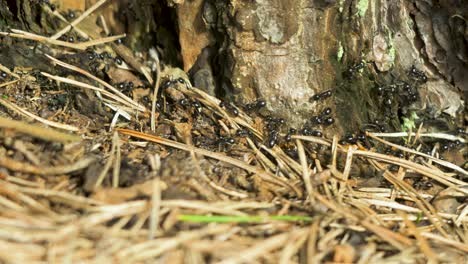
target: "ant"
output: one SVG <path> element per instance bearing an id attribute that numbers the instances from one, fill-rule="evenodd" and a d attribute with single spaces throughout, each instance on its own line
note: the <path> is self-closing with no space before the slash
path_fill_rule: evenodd
<path id="1" fill-rule="evenodd" d="M 284 138 L 286 142 L 290 142 L 292 139 L 292 135 L 295 134 L 296 134 L 297 130 L 293 128 L 290 128 L 288 133 L 286 134 Z"/>
<path id="2" fill-rule="evenodd" d="M 244 108 L 248 111 L 257 110 L 258 110 L 266 106 L 266 101 L 262 99 L 258 99 L 258 100 L 252 103 L 246 104 Z"/>
<path id="3" fill-rule="evenodd" d="M 271 116 L 267 116 L 265 120 L 267 123 L 266 128 L 269 130 L 276 130 L 280 128 L 281 126 L 285 124 L 285 120 L 282 118 L 275 118 Z"/>
<path id="4" fill-rule="evenodd" d="M 267 145 L 269 148 L 273 148 L 278 142 L 278 140 L 279 132 L 275 130 L 272 130 L 270 134 L 269 135 Z"/>
<path id="5" fill-rule="evenodd" d="M 219 104 L 220 107 L 223 108 L 224 108 L 232 114 L 237 117 L 238 115 L 239 117 L 239 110 L 232 105 L 232 104 L 224 102 L 225 101 L 221 101 Z"/>
<path id="6" fill-rule="evenodd" d="M 415 79 L 424 83 L 427 81 L 427 77 L 424 72 L 423 72 L 419 70 L 413 65 L 412 65 L 409 71 L 409 76 Z"/>
<path id="7" fill-rule="evenodd" d="M 321 137 L 322 136 L 322 132 L 317 130 L 313 130 L 308 127 L 304 127 L 301 132 L 301 133 L 306 136 L 310 136 Z"/>
<path id="8" fill-rule="evenodd" d="M 355 77 L 357 73 L 365 67 L 365 63 L 361 61 L 362 62 L 360 62 L 356 64 L 351 66 L 347 69 L 345 74 L 347 78 L 351 79 Z"/>
<path id="9" fill-rule="evenodd" d="M 323 92 L 318 94 L 313 95 L 310 99 L 310 101 L 317 101 L 326 99 L 330 97 L 331 97 L 332 93 L 332 91 L 331 90 L 327 90 Z"/>

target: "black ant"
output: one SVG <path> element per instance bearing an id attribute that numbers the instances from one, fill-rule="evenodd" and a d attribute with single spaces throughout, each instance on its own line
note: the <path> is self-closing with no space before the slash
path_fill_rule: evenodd
<path id="1" fill-rule="evenodd" d="M 120 57 L 116 57 L 115 59 L 115 63 L 118 65 L 121 65 L 123 62 L 121 58 Z"/>
<path id="2" fill-rule="evenodd" d="M 424 83 L 425 82 L 427 81 L 427 77 L 423 71 L 418 70 L 413 64 L 409 71 L 409 76 L 410 76 L 415 79 Z"/>
<path id="3" fill-rule="evenodd" d="M 245 105 L 245 109 L 248 111 L 257 110 L 266 106 L 266 101 L 262 99 L 258 99 L 258 100 L 252 103 L 247 104 Z"/>
<path id="4" fill-rule="evenodd" d="M 272 130 L 269 135 L 267 145 L 269 148 L 273 148 L 278 142 L 278 140 L 279 132 L 275 130 Z"/>
<path id="5" fill-rule="evenodd" d="M 413 186 L 415 189 L 422 190 L 429 190 L 433 185 L 431 181 L 420 179 L 419 181 L 415 181 L 413 184 Z"/>
<path id="6" fill-rule="evenodd" d="M 330 117 L 326 117 L 328 118 L 325 118 L 324 123 L 324 125 L 329 126 L 327 125 L 332 125 L 334 122 L 334 118 Z"/>
<path id="7" fill-rule="evenodd" d="M 225 108 L 227 110 L 232 114 L 235 116 L 238 116 L 239 114 L 239 110 L 229 103 L 227 103 L 223 101 L 222 100 L 219 104 L 219 105 L 221 108 Z"/>
<path id="8" fill-rule="evenodd" d="M 235 139 L 234 139 L 230 137 L 228 137 L 220 136 L 218 141 L 219 147 L 223 147 L 223 149 L 232 145 L 235 144 Z"/>
<path id="9" fill-rule="evenodd" d="M 313 130 L 308 127 L 304 127 L 301 131 L 302 134 L 306 136 L 311 136 L 320 137 L 322 136 L 322 132 L 317 130 Z"/>
<path id="10" fill-rule="evenodd" d="M 457 127 L 456 133 L 462 135 L 467 135 L 468 133 L 464 128 L 460 127 L 458 129 Z"/>
<path id="11" fill-rule="evenodd" d="M 286 134 L 284 138 L 286 142 L 290 142 L 292 139 L 292 135 L 296 134 L 297 130 L 293 128 L 290 128 L 288 133 Z"/>
<path id="12" fill-rule="evenodd" d="M 251 132 L 245 129 L 238 129 L 236 132 L 236 136 L 241 137 L 246 137 L 251 135 Z"/>
<path id="13" fill-rule="evenodd" d="M 333 112 L 332 111 L 330 107 L 325 108 L 323 111 L 322 111 L 320 115 L 323 116 L 329 115 Z"/>
<path id="14" fill-rule="evenodd" d="M 196 113 L 201 113 L 202 106 L 201 105 L 199 101 L 195 100 L 191 103 L 192 107 L 196 110 Z"/>
<path id="15" fill-rule="evenodd" d="M 314 124 L 315 124 L 319 125 L 323 123 L 323 119 L 322 116 L 318 115 L 320 116 L 313 116 L 310 121 Z"/>
<path id="16" fill-rule="evenodd" d="M 332 93 L 332 91 L 330 90 L 326 90 L 328 91 L 325 91 L 321 93 L 313 95 L 310 99 L 312 101 L 316 101 L 323 100 L 327 98 L 331 97 Z"/>
<path id="17" fill-rule="evenodd" d="M 185 107 L 189 106 L 190 104 L 189 100 L 185 98 L 179 100 L 179 104 Z"/>
<path id="18" fill-rule="evenodd" d="M 346 71 L 346 77 L 350 79 L 356 76 L 357 71 L 358 72 L 365 67 L 365 63 L 364 62 L 360 62 L 356 64 L 349 67 Z"/>
<path id="19" fill-rule="evenodd" d="M 267 116 L 265 119 L 265 120 L 267 123 L 266 128 L 269 130 L 276 130 L 280 128 L 281 126 L 285 124 L 285 120 L 282 118 L 275 118 L 271 116 Z"/>

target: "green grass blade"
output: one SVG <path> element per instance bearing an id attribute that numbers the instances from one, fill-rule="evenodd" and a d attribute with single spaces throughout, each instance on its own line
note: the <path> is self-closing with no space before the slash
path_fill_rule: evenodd
<path id="1" fill-rule="evenodd" d="M 230 216 L 208 215 L 196 215 L 184 214 L 179 216 L 179 221 L 198 223 L 258 223 L 270 221 L 300 222 L 298 221 L 309 222 L 313 220 L 313 217 L 303 216 L 285 215 L 275 216 Z"/>

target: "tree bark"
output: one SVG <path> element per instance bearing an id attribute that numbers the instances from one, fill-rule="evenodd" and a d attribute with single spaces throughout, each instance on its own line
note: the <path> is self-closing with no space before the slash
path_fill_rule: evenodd
<path id="1" fill-rule="evenodd" d="M 204 26 L 209 29 L 211 42 L 205 42 L 199 48 L 199 55 L 204 47 L 215 47 L 211 66 L 218 77 L 217 86 L 225 95 L 241 105 L 261 97 L 267 101 L 269 110 L 276 115 L 287 119 L 292 126 L 300 127 L 312 116 L 325 107 L 332 107 L 337 121 L 330 131 L 355 131 L 365 124 L 381 119 L 395 128 L 400 128 L 402 102 L 395 100 L 387 110 L 382 105 L 382 99 L 375 94 L 375 86 L 389 86 L 403 82 L 414 84 L 419 91 L 419 101 L 404 109 L 404 113 L 427 110 L 433 119 L 443 112 L 453 117 L 459 116 L 464 104 L 460 95 L 468 90 L 467 26 L 465 20 L 468 14 L 466 6 L 460 1 L 405 0 L 387 1 L 380 0 L 338 1 L 317 0 L 313 1 L 297 0 L 217 1 L 187 0 L 180 1 L 178 9 L 197 2 L 201 10 L 189 12 L 200 14 L 204 19 Z M 409 69 L 413 66 L 429 77 L 426 83 L 418 83 L 410 78 Z M 310 102 L 310 96 L 331 89 L 334 95 L 329 100 Z M 350 76 L 349 71 L 360 62 L 364 62 L 364 67 Z M 179 25 L 186 24 L 183 13 L 179 12 Z M 181 45 L 181 51 L 185 62 L 187 46 Z M 182 42 L 187 41 L 184 37 L 184 28 L 179 26 Z M 192 36 L 189 47 L 198 41 Z M 195 52 L 191 49 L 190 58 Z"/>

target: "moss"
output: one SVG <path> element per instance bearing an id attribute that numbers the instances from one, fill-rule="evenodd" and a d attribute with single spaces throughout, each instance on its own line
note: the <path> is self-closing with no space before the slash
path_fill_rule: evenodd
<path id="1" fill-rule="evenodd" d="M 368 8 L 369 4 L 368 0 L 359 0 L 357 4 L 358 14 L 360 17 L 364 17 L 365 14 Z"/>
<path id="2" fill-rule="evenodd" d="M 339 12 L 342 13 L 343 12 L 343 8 L 344 0 L 340 0 L 339 3 Z"/>
<path id="3" fill-rule="evenodd" d="M 408 118 L 404 117 L 402 118 L 403 122 L 401 125 L 401 129 L 404 133 L 405 132 L 409 130 L 412 130 L 416 128 L 415 121 L 420 118 L 418 116 L 416 113 L 417 112 L 412 112 L 410 117 Z"/>
<path id="4" fill-rule="evenodd" d="M 342 58 L 344 54 L 344 49 L 341 43 L 342 42 L 338 42 L 337 60 L 340 61 L 341 61 Z"/>

